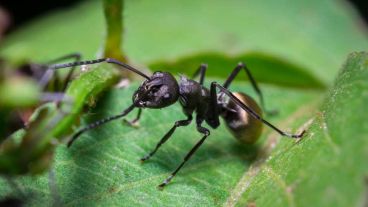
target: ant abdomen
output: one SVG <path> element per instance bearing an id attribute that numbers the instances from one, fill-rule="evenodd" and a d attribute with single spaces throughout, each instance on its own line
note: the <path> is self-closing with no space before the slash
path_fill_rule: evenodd
<path id="1" fill-rule="evenodd" d="M 222 105 L 223 109 L 221 115 L 225 121 L 227 127 L 232 134 L 236 138 L 241 142 L 245 144 L 252 144 L 256 142 L 260 136 L 262 132 L 263 127 L 262 122 L 256 119 L 243 109 L 232 101 L 230 99 L 227 103 Z M 235 92 L 232 94 L 246 105 L 252 109 L 259 115 L 262 117 L 262 111 L 254 99 L 247 95 L 243 93 L 239 92 Z"/>

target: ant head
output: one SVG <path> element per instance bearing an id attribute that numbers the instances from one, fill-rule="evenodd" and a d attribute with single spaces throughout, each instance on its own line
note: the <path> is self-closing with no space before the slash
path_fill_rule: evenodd
<path id="1" fill-rule="evenodd" d="M 145 80 L 134 94 L 133 97 L 133 101 L 136 107 L 145 108 L 162 108 L 170 105 L 174 103 L 178 100 L 179 94 L 179 88 L 178 84 L 176 80 L 170 73 L 162 72 L 156 72 L 147 80 Z"/>

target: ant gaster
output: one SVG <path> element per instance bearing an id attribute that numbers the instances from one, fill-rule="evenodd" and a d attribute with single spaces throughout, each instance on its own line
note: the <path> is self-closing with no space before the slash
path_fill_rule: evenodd
<path id="1" fill-rule="evenodd" d="M 187 119 L 176 121 L 173 126 L 161 139 L 153 150 L 141 159 L 142 162 L 147 160 L 155 154 L 162 144 L 167 141 L 178 127 L 189 125 L 193 118 L 193 114 L 195 113 L 197 131 L 203 135 L 202 137 L 187 154 L 181 163 L 159 187 L 166 186 L 203 143 L 210 134 L 210 130 L 202 126 L 205 121 L 211 128 L 215 129 L 220 125 L 219 116 L 223 117 L 227 126 L 232 134 L 239 140 L 244 143 L 249 144 L 254 143 L 260 135 L 262 130 L 262 124 L 265 124 L 275 130 L 281 135 L 293 138 L 298 138 L 302 137 L 305 131 L 298 134 L 291 134 L 281 130 L 262 118 L 262 110 L 252 98 L 241 92 L 232 93 L 228 89 L 231 83 L 240 71 L 244 69 L 252 85 L 260 99 L 260 103 L 264 109 L 264 106 L 262 94 L 257 85 L 248 68 L 242 63 L 238 64 L 222 86 L 216 82 L 212 82 L 209 89 L 203 85 L 207 65 L 203 64 L 199 67 L 194 76 L 200 75 L 200 82 L 182 76 L 179 84 L 171 73 L 157 71 L 150 77 L 138 70 L 126 64 L 110 58 L 104 58 L 95 60 L 53 65 L 49 67 L 55 69 L 106 62 L 118 65 L 139 75 L 146 79 L 139 87 L 133 96 L 133 103 L 120 114 L 100 120 L 81 129 L 68 141 L 68 148 L 84 132 L 111 121 L 125 116 L 135 108 L 139 109 L 137 118 L 132 122 L 136 122 L 140 117 L 142 108 L 163 108 L 173 104 L 179 100 Z"/>

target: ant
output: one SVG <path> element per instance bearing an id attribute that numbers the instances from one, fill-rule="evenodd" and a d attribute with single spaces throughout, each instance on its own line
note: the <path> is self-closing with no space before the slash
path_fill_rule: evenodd
<path id="1" fill-rule="evenodd" d="M 57 91 L 64 92 L 74 73 L 76 67 L 72 67 L 68 72 L 62 83 L 60 83 L 60 78 L 58 73 L 52 69 L 48 68 L 48 65 L 56 63 L 65 60 L 70 59 L 74 59 L 76 63 L 81 60 L 81 54 L 77 53 L 72 53 L 57 58 L 42 64 L 39 63 L 29 62 L 22 65 L 16 70 L 19 75 L 31 77 L 31 78 L 36 80 L 43 91 L 45 91 L 51 87 L 52 91 Z M 50 83 L 53 82 L 53 85 Z"/>
<path id="2" fill-rule="evenodd" d="M 29 107 L 20 107 L 16 110 L 7 110 L 0 113 L 3 116 L 7 116 L 7 121 L 5 129 L 3 133 L 0 133 L 2 139 L 11 135 L 15 131 L 28 125 L 29 118 L 34 109 L 41 103 L 51 101 L 56 102 L 59 107 L 60 101 L 64 99 L 64 92 L 73 76 L 76 67 L 72 67 L 68 72 L 63 80 L 61 80 L 57 72 L 48 68 L 48 65 L 69 59 L 74 59 L 75 62 L 80 61 L 81 57 L 80 53 L 72 53 L 44 63 L 27 62 L 14 69 L 7 69 L 4 61 L 0 58 L 0 66 L 2 70 L 0 72 L 0 85 L 7 80 L 14 80 L 33 83 L 39 89 L 38 91 L 40 96 L 38 101 L 29 105 Z"/>
<path id="3" fill-rule="evenodd" d="M 173 134 L 176 128 L 189 125 L 193 119 L 193 113 L 196 113 L 196 121 L 197 131 L 203 135 L 202 137 L 186 155 L 180 164 L 163 183 L 158 186 L 161 189 L 166 186 L 198 149 L 210 134 L 210 130 L 202 126 L 205 121 L 211 128 L 215 129 L 220 125 L 219 116 L 223 117 L 227 126 L 232 134 L 239 140 L 246 144 L 254 143 L 260 135 L 262 130 L 262 124 L 265 124 L 283 136 L 294 138 L 300 138 L 305 134 L 305 129 L 299 134 L 293 134 L 280 130 L 269 122 L 262 118 L 262 110 L 252 98 L 244 93 L 240 92 L 231 92 L 227 89 L 240 71 L 244 69 L 264 108 L 262 93 L 246 65 L 242 63 L 238 64 L 226 80 L 222 85 L 216 82 L 212 82 L 209 89 L 203 85 L 207 65 L 202 63 L 193 76 L 200 76 L 200 82 L 181 76 L 179 82 L 168 72 L 155 71 L 152 76 L 148 76 L 137 69 L 131 66 L 111 58 L 100 59 L 53 65 L 49 67 L 54 70 L 63 68 L 95 64 L 104 62 L 114 64 L 137 74 L 146 79 L 133 94 L 133 103 L 120 114 L 103 119 L 90 124 L 76 132 L 68 142 L 67 146 L 70 147 L 75 140 L 83 133 L 106 123 L 120 118 L 125 116 L 135 108 L 139 109 L 137 117 L 133 122 L 138 121 L 140 117 L 142 108 L 160 109 L 171 105 L 179 101 L 187 118 L 183 120 L 176 121 L 173 126 L 161 139 L 153 150 L 141 159 L 142 163 L 154 155 L 157 151 Z M 218 88 L 221 92 L 216 92 Z"/>

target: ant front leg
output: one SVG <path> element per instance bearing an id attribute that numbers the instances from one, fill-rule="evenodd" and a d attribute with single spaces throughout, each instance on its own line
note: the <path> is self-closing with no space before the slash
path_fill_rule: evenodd
<path id="1" fill-rule="evenodd" d="M 116 115 L 99 120 L 91 124 L 90 124 L 76 132 L 67 143 L 67 146 L 70 147 L 77 138 L 82 134 L 87 131 L 95 128 L 105 124 L 112 121 L 123 117 L 130 113 L 135 107 L 139 107 L 136 105 L 142 100 L 152 91 L 150 90 L 148 90 L 144 92 L 140 98 L 135 100 L 130 106 L 121 113 Z M 75 64 L 76 63 L 73 63 L 69 64 L 64 64 L 64 66 L 67 65 L 71 66 L 71 64 Z M 81 63 L 80 61 L 79 64 Z"/>
<path id="2" fill-rule="evenodd" d="M 101 120 L 99 120 L 91 124 L 90 124 L 76 132 L 68 142 L 66 147 L 70 147 L 78 137 L 82 134 L 87 131 L 98 127 L 107 123 L 125 116 L 133 110 L 135 106 L 134 103 L 131 105 L 121 113 L 114 116 L 108 117 Z"/>
<path id="3" fill-rule="evenodd" d="M 136 118 L 130 121 L 126 119 L 123 119 L 123 122 L 128 125 L 128 126 L 137 128 L 139 125 L 139 123 L 138 122 L 141 116 L 142 110 L 142 108 L 139 108 L 138 111 Z"/>
<path id="4" fill-rule="evenodd" d="M 265 112 L 266 114 L 270 115 L 274 115 L 278 113 L 276 110 L 272 110 L 270 111 L 266 110 L 266 109 L 262 92 L 258 86 L 257 82 L 256 81 L 248 68 L 244 63 L 240 62 L 233 70 L 229 77 L 227 78 L 225 82 L 222 86 L 227 89 L 228 89 L 233 80 L 234 80 L 239 73 L 241 69 L 244 69 L 248 78 L 250 81 L 252 86 L 259 98 L 261 107 Z"/>
<path id="5" fill-rule="evenodd" d="M 163 144 L 169 139 L 176 129 L 177 127 L 186 126 L 190 124 L 192 120 L 192 115 L 187 115 L 187 119 L 186 120 L 182 120 L 176 121 L 174 125 L 161 139 L 157 144 L 154 150 L 152 151 L 148 154 L 142 158 L 140 159 L 142 163 L 143 162 L 147 160 L 154 155 L 161 146 Z"/>
<path id="6" fill-rule="evenodd" d="M 187 154 L 184 158 L 184 159 L 181 163 L 171 174 L 165 181 L 158 186 L 161 189 L 167 185 L 180 170 L 184 165 L 192 156 L 198 149 L 203 143 L 210 134 L 210 131 L 206 128 L 201 126 L 203 119 L 199 119 L 197 116 L 197 131 L 204 135 L 196 144 Z"/>

